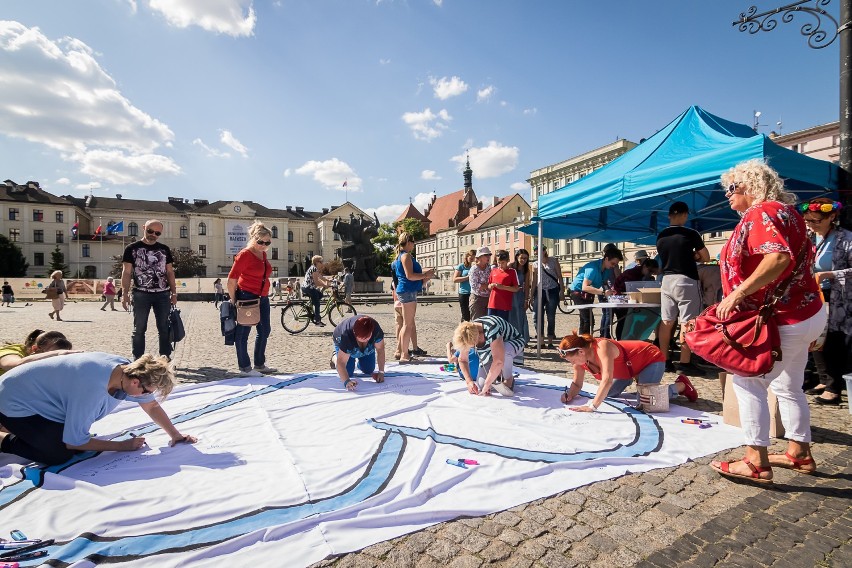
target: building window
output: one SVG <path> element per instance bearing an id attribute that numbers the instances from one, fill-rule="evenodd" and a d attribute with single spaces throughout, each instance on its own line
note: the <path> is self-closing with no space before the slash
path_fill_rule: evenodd
<path id="1" fill-rule="evenodd" d="M 518 230 L 516 226 L 514 229 L 514 240 L 516 243 L 519 239 L 520 232 Z"/>
<path id="2" fill-rule="evenodd" d="M 64 232 L 60 230 L 57 230 L 56 233 L 55 241 L 57 244 L 64 243 Z"/>
<path id="3" fill-rule="evenodd" d="M 199 245 L 198 249 L 198 253 L 199 257 L 204 258 L 206 258 L 207 254 L 207 246 L 205 245 Z"/>
<path id="4" fill-rule="evenodd" d="M 573 250 L 573 240 L 570 240 L 566 241 L 566 254 L 568 255 L 572 255 L 574 251 Z"/>
<path id="5" fill-rule="evenodd" d="M 205 223 L 201 221 L 198 225 L 198 235 L 201 236 L 206 236 L 207 232 L 207 228 Z"/>
<path id="6" fill-rule="evenodd" d="M 279 258 L 278 248 L 277 247 L 273 247 L 272 249 L 271 247 L 271 256 L 272 260 L 278 260 Z"/>
<path id="7" fill-rule="evenodd" d="M 44 254 L 43 252 L 37 252 L 35 253 L 34 254 L 34 266 L 43 266 L 45 265 Z"/>
<path id="8" fill-rule="evenodd" d="M 43 243 L 44 241 L 44 231 L 42 230 L 34 230 L 33 233 L 33 242 L 38 243 Z"/>
<path id="9" fill-rule="evenodd" d="M 293 242 L 294 240 L 294 236 L 292 231 L 288 231 L 288 242 Z"/>
<path id="10" fill-rule="evenodd" d="M 38 209 L 34 209 L 32 213 L 33 213 L 33 221 L 35 222 L 39 222 L 43 221 L 43 210 Z"/>
<path id="11" fill-rule="evenodd" d="M 340 237 L 338 233 L 334 232 L 336 233 L 333 233 L 333 240 L 336 241 L 340 241 Z"/>
<path id="12" fill-rule="evenodd" d="M 278 278 L 279 276 L 279 272 L 278 267 L 273 267 L 272 273 L 272 277 L 274 278 Z"/>
<path id="13" fill-rule="evenodd" d="M 83 244 L 82 247 L 82 257 L 87 258 L 91 257 L 90 256 L 90 244 Z"/>
<path id="14" fill-rule="evenodd" d="M 710 234 L 710 238 L 718 238 L 722 237 L 722 232 L 711 232 Z"/>
<path id="15" fill-rule="evenodd" d="M 272 238 L 277 239 L 278 237 L 278 230 L 277 226 L 272 226 L 271 229 Z"/>
<path id="16" fill-rule="evenodd" d="M 9 231 L 9 240 L 12 242 L 18 242 L 20 239 L 20 229 L 15 228 L 11 228 Z"/>
<path id="17" fill-rule="evenodd" d="M 294 253 L 292 250 L 288 250 L 288 261 L 293 262 L 294 260 Z"/>
<path id="18" fill-rule="evenodd" d="M 490 230 L 487 234 L 487 244 L 491 244 L 491 233 Z"/>
<path id="19" fill-rule="evenodd" d="M 314 241 L 314 236 L 313 232 L 308 232 L 307 235 L 307 242 L 309 243 L 313 243 Z"/>
<path id="20" fill-rule="evenodd" d="M 180 229 L 180 238 L 188 238 L 188 228 L 185 226 L 181 226 Z"/>
<path id="21" fill-rule="evenodd" d="M 599 241 L 596 241 L 594 244 L 594 248 L 595 252 L 598 252 L 602 251 L 603 245 L 603 243 Z"/>
<path id="22" fill-rule="evenodd" d="M 584 240 L 580 240 L 580 254 L 588 252 L 588 241 Z"/>
<path id="23" fill-rule="evenodd" d="M 14 221 L 19 219 L 19 215 L 20 213 L 19 209 L 15 208 L 9 208 L 8 213 L 8 218 L 10 221 Z"/>
<path id="24" fill-rule="evenodd" d="M 139 236 L 138 235 L 138 227 L 137 223 L 133 222 L 130 222 L 128 226 L 128 236 L 133 237 Z"/>
<path id="25" fill-rule="evenodd" d="M 64 212 L 62 211 L 56 211 L 55 216 L 57 224 L 58 223 L 63 223 L 64 221 Z"/>

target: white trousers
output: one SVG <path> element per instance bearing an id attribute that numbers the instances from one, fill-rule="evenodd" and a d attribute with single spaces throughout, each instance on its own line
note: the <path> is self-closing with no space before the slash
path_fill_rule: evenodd
<path id="1" fill-rule="evenodd" d="M 513 362 L 518 353 L 514 345 L 508 343 L 504 343 L 504 352 L 502 377 L 511 379 L 513 376 Z M 477 383 L 480 389 L 484 386 L 485 379 L 494 361 L 493 357 L 488 364 L 480 366 Z"/>
<path id="2" fill-rule="evenodd" d="M 752 377 L 733 376 L 733 383 L 738 402 L 741 423 L 747 445 L 766 447 L 770 446 L 770 412 L 767 397 L 769 387 L 777 397 L 782 422 L 788 439 L 804 443 L 810 443 L 811 437 L 809 405 L 802 388 L 810 343 L 819 337 L 826 324 L 827 316 L 823 309 L 807 320 L 791 325 L 779 326 L 782 355 L 782 360 L 776 363 L 772 371 L 764 376 Z"/>

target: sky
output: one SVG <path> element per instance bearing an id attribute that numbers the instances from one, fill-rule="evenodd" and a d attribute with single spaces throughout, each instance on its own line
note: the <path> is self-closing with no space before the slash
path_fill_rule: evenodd
<path id="1" fill-rule="evenodd" d="M 251 200 L 276 209 L 290 205 L 315 210 L 349 201 L 388 222 L 412 202 L 422 210 L 432 194 L 444 195 L 463 188 L 462 170 L 469 155 L 475 192 L 482 198 L 520 193 L 529 200 L 530 172 L 624 138 L 636 142 L 655 133 L 692 104 L 735 122 L 752 125 L 759 110 L 758 131 L 788 133 L 839 119 L 839 46 L 810 49 L 799 28 L 814 20 L 802 12 L 770 32 L 742 33 L 731 23 L 755 2 L 760 12 L 789 2 L 780 0 L 216 0 L 2 0 L 0 14 L 0 179 L 35 180 L 50 193 L 164 200 L 169 196 L 197 199 Z M 839 0 L 825 7 L 836 19 Z"/>

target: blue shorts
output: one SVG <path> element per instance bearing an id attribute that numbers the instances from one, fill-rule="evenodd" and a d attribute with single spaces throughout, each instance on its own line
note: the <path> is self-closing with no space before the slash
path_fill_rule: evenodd
<path id="1" fill-rule="evenodd" d="M 400 302 L 404 304 L 418 301 L 417 300 L 417 292 L 404 292 L 402 293 L 397 293 L 397 296 Z"/>

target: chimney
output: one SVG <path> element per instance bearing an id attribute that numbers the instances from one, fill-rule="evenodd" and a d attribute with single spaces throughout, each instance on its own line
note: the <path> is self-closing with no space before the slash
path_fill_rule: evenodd
<path id="1" fill-rule="evenodd" d="M 31 189 L 40 189 L 40 184 L 36 181 L 26 181 L 26 186 Z"/>
<path id="2" fill-rule="evenodd" d="M 299 213 L 303 213 L 304 211 L 304 207 L 298 206 L 296 208 L 296 212 Z"/>
<path id="3" fill-rule="evenodd" d="M 13 187 L 17 184 L 15 182 L 9 179 L 8 179 L 4 181 L 5 185 L 9 187 Z"/>
<path id="4" fill-rule="evenodd" d="M 91 194 L 90 194 L 86 196 L 84 205 L 85 207 L 89 207 L 92 201 L 93 197 Z"/>
<path id="5" fill-rule="evenodd" d="M 327 208 L 322 208 L 322 211 L 324 215 L 328 213 L 329 211 L 329 209 Z"/>
<path id="6" fill-rule="evenodd" d="M 292 211 L 292 207 L 291 205 L 287 205 L 286 208 L 287 211 Z"/>
<path id="7" fill-rule="evenodd" d="M 116 194 L 116 198 L 120 200 L 121 198 L 122 200 L 122 194 Z"/>
<path id="8" fill-rule="evenodd" d="M 200 207 L 201 206 L 205 206 L 209 204 L 209 201 L 206 199 L 193 199 L 193 204 Z"/>

